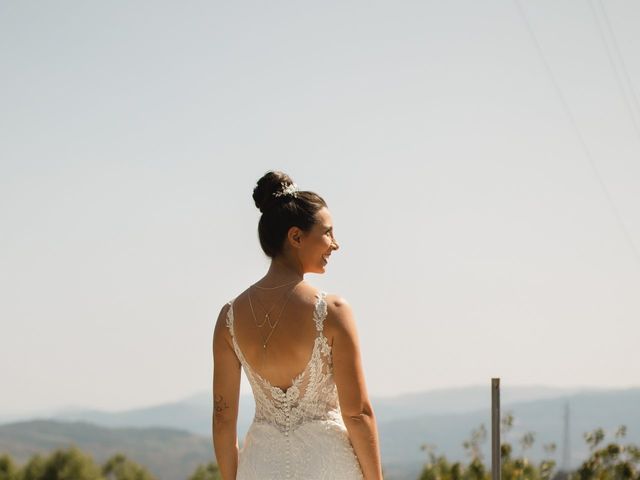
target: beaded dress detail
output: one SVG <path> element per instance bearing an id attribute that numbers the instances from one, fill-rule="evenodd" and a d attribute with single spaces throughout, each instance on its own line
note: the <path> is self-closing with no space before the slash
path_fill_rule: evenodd
<path id="1" fill-rule="evenodd" d="M 317 333 L 310 358 L 303 371 L 294 378 L 290 387 L 285 390 L 271 384 L 252 369 L 243 356 L 235 337 L 233 322 L 233 301 L 227 302 L 230 306 L 227 312 L 226 324 L 231 333 L 234 350 L 251 385 L 255 402 L 255 416 L 240 449 L 236 480 L 280 480 L 284 479 L 309 480 L 362 480 L 363 475 L 341 415 L 336 386 L 334 382 L 331 347 L 323 333 L 323 324 L 327 314 L 326 292 L 320 291 L 316 296 L 313 317 Z"/>

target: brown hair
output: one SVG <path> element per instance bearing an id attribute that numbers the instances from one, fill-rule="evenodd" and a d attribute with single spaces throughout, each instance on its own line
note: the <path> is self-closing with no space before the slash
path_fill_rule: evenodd
<path id="1" fill-rule="evenodd" d="M 273 258 L 281 254 L 284 247 L 284 241 L 290 228 L 295 225 L 305 232 L 310 231 L 316 221 L 315 215 L 322 208 L 328 206 L 323 198 L 311 191 L 297 191 L 295 195 L 282 195 L 276 198 L 273 194 L 294 183 L 292 179 L 284 172 L 271 170 L 264 174 L 258 181 L 253 191 L 253 199 L 257 208 L 262 212 L 258 225 L 258 234 L 261 247 L 267 256 Z"/>

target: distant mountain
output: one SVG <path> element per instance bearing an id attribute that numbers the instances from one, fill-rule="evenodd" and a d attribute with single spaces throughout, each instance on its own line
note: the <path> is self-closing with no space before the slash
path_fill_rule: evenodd
<path id="1" fill-rule="evenodd" d="M 124 428 L 114 429 L 102 427 L 83 422 L 65 422 L 49 420 L 34 420 L 32 421 L 13 423 L 0 426 L 0 453 L 8 453 L 21 465 L 37 453 L 48 453 L 59 448 L 66 448 L 73 445 L 90 454 L 96 462 L 103 463 L 115 453 L 123 453 L 131 459 L 144 466 L 161 480 L 184 480 L 195 471 L 198 465 L 210 462 L 214 459 L 212 444 L 209 439 L 183 431 L 165 428 Z"/>
<path id="2" fill-rule="evenodd" d="M 481 408 L 490 408 L 490 390 L 488 386 L 469 386 L 454 388 L 437 389 L 413 393 L 408 393 L 391 396 L 380 396 L 371 398 L 378 417 L 382 416 L 386 419 L 409 417 L 418 414 L 435 413 L 440 414 L 466 412 Z M 553 398 L 587 392 L 601 392 L 610 391 L 612 389 L 588 387 L 580 387 L 564 388 L 541 386 L 520 386 L 510 387 L 501 387 L 501 403 L 506 404 L 523 401 L 528 401 L 547 398 Z M 181 403 L 193 405 L 203 405 L 209 407 L 211 403 L 211 392 L 201 392 L 184 399 Z"/>
<path id="3" fill-rule="evenodd" d="M 436 445 L 436 453 L 445 455 L 451 460 L 465 460 L 462 442 L 469 438 L 472 430 L 483 424 L 490 433 L 490 387 L 473 387 L 439 390 L 388 397 L 376 397 L 372 399 L 379 425 L 383 461 L 388 478 L 398 480 L 415 479 L 426 459 L 426 454 L 419 447 L 425 443 Z M 640 388 L 612 390 L 588 388 L 559 389 L 544 387 L 512 387 L 501 389 L 501 413 L 512 412 L 515 420 L 512 432 L 502 440 L 510 441 L 517 455 L 520 450 L 519 438 L 528 430 L 536 433 L 534 447 L 526 454 L 534 461 L 549 457 L 543 453 L 542 445 L 555 441 L 557 448 L 555 458 L 559 466 L 562 455 L 564 404 L 570 404 L 571 467 L 577 466 L 588 454 L 582 434 L 601 426 L 611 435 L 620 424 L 628 427 L 627 441 L 640 444 Z M 57 417 L 68 420 L 79 419 L 106 426 L 134 426 L 138 427 L 161 426 L 186 430 L 199 435 L 201 440 L 210 446 L 211 424 L 211 393 L 203 392 L 175 403 L 121 412 L 103 412 L 91 410 L 67 411 Z M 252 396 L 241 396 L 238 433 L 240 444 L 252 420 L 254 409 Z M 485 459 L 489 458 L 489 438 L 484 446 Z"/>
<path id="4" fill-rule="evenodd" d="M 67 409 L 52 416 L 55 419 L 68 421 L 79 420 L 109 427 L 149 427 L 158 426 L 169 427 L 187 431 L 205 436 L 211 436 L 211 428 L 212 402 L 204 401 L 199 395 L 197 399 L 191 398 L 178 402 L 116 412 L 109 412 L 87 409 Z M 252 397 L 244 395 L 240 399 L 240 413 L 238 423 L 239 436 L 243 436 L 248 429 L 254 415 L 254 402 Z"/>
<path id="5" fill-rule="evenodd" d="M 491 393 L 489 385 L 485 386 L 472 386 L 434 390 L 390 397 L 381 397 L 372 399 L 377 417 L 381 422 L 414 417 L 422 415 L 437 415 L 463 413 L 483 409 L 489 411 L 491 404 Z M 516 386 L 514 387 L 501 387 L 500 395 L 501 405 L 506 406 L 525 401 L 529 401 L 570 396 L 578 393 L 607 391 L 603 389 L 582 387 L 574 388 L 560 388 L 540 386 Z"/>
<path id="6" fill-rule="evenodd" d="M 100 425 L 113 427 L 118 426 L 166 426 L 186 430 L 203 435 L 211 435 L 211 392 L 201 392 L 178 402 L 117 412 L 108 412 L 86 409 L 67 409 L 51 417 L 64 420 L 82 420 Z M 467 387 L 453 388 L 398 395 L 393 397 L 373 397 L 372 402 L 379 422 L 410 418 L 423 415 L 440 415 L 454 413 L 463 413 L 490 408 L 490 386 L 469 386 Z M 608 390 L 591 388 L 558 388 L 539 386 L 501 388 L 501 405 L 506 406 L 517 402 L 568 396 L 581 392 L 596 392 Z M 254 401 L 251 395 L 241 395 L 238 432 L 241 437 L 246 433 L 254 415 Z"/>
<path id="7" fill-rule="evenodd" d="M 519 440 L 526 431 L 535 432 L 535 442 L 532 449 L 526 452 L 528 459 L 535 461 L 552 457 L 560 467 L 562 457 L 564 405 L 568 402 L 570 410 L 570 430 L 571 459 L 570 468 L 576 468 L 588 455 L 588 449 L 582 434 L 599 427 L 605 429 L 607 440 L 613 440 L 613 434 L 619 425 L 626 425 L 628 430 L 623 443 L 634 443 L 640 446 L 640 387 L 620 391 L 580 393 L 558 398 L 515 403 L 501 406 L 501 413 L 511 412 L 514 417 L 514 427 L 500 440 L 511 443 L 516 455 L 522 451 Z M 436 454 L 444 454 L 450 459 L 465 460 L 465 453 L 461 443 L 470 437 L 471 431 L 483 424 L 487 430 L 487 439 L 483 447 L 485 461 L 490 459 L 490 446 L 491 416 L 489 408 L 470 412 L 444 415 L 423 415 L 410 418 L 379 422 L 382 456 L 389 471 L 418 472 L 427 457 L 419 446 L 426 443 L 436 445 Z M 542 445 L 555 442 L 557 449 L 556 453 L 550 456 L 544 453 Z"/>

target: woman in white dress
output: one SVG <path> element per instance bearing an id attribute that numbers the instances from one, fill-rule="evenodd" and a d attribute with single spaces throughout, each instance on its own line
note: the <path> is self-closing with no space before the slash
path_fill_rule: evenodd
<path id="1" fill-rule="evenodd" d="M 271 260 L 270 268 L 263 277 L 222 307 L 213 334 L 213 405 L 212 426 L 213 444 L 217 462 L 224 480 L 330 480 L 383 479 L 376 420 L 367 392 L 356 325 L 351 307 L 342 297 L 316 289 L 304 280 L 304 273 L 324 273 L 330 254 L 339 248 L 334 235 L 331 216 L 325 201 L 313 192 L 299 190 L 290 177 L 279 171 L 269 171 L 258 181 L 252 197 L 262 214 L 257 228 L 262 249 Z M 255 417 L 239 450 L 236 428 L 242 368 L 250 382 L 256 405 Z"/>

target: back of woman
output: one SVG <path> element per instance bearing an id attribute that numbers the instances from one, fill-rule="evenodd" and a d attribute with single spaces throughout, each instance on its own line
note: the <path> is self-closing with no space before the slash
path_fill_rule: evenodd
<path id="1" fill-rule="evenodd" d="M 269 380 L 275 386 L 285 389 L 292 384 L 291 380 L 303 371 L 311 357 L 311 353 L 317 334 L 314 316 L 318 301 L 316 297 L 319 291 L 304 282 L 300 282 L 274 291 L 260 290 L 260 286 L 252 286 L 233 300 L 234 328 L 237 343 L 246 360 L 256 373 Z M 261 319 L 253 317 L 257 310 L 261 312 L 273 305 L 277 306 L 265 322 L 264 313 Z M 274 324 L 278 322 L 274 329 L 271 338 L 267 340 L 268 350 L 264 345 L 262 334 L 266 337 L 271 331 L 269 320 Z M 280 306 L 287 295 L 291 295 L 278 319 Z"/>
<path id="2" fill-rule="evenodd" d="M 304 273 L 324 273 L 330 254 L 339 248 L 334 236 L 331 216 L 323 199 L 313 192 L 300 192 L 290 178 L 281 172 L 266 172 L 254 190 L 254 201 L 262 213 L 258 229 L 261 246 L 272 262 L 266 275 L 223 306 L 216 324 L 213 343 L 214 365 L 213 393 L 214 405 L 212 428 L 216 458 L 224 479 L 382 479 L 376 422 L 366 389 L 355 322 L 350 306 L 344 299 L 317 289 L 303 280 Z M 244 440 L 242 449 L 238 449 L 236 426 L 241 368 L 251 384 L 256 405 L 255 416 Z"/>

